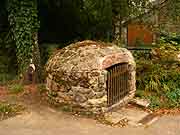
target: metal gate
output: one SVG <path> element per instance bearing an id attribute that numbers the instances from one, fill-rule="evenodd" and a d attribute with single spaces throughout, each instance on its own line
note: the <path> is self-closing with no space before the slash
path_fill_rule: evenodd
<path id="1" fill-rule="evenodd" d="M 112 107 L 112 105 L 117 103 L 127 95 L 128 95 L 130 90 L 128 82 L 128 80 L 130 73 L 129 75 L 128 64 L 126 63 L 120 63 L 122 64 L 118 64 L 111 67 L 106 70 L 108 71 L 107 78 L 107 94 L 108 100 L 107 100 L 109 108 L 111 105 Z"/>

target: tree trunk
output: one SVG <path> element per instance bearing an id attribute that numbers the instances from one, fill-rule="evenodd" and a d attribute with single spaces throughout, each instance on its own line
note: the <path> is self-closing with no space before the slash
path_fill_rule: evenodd
<path id="1" fill-rule="evenodd" d="M 120 15 L 116 15 L 118 16 L 114 17 L 113 21 L 114 31 L 114 41 L 113 41 L 116 45 L 121 46 L 121 26 L 122 28 L 121 21 L 122 23 Z"/>
<path id="2" fill-rule="evenodd" d="M 8 3 L 7 9 L 9 14 L 8 13 L 8 17 L 11 27 L 11 32 L 12 30 L 14 40 L 16 44 L 16 53 L 18 62 L 19 70 L 19 75 L 21 79 L 21 82 L 32 81 L 37 83 L 41 82 L 41 70 L 40 57 L 40 53 L 38 45 L 38 31 L 39 27 L 38 14 L 37 0 L 30 1 L 24 0 L 20 1 L 16 0 L 9 0 Z M 26 16 L 23 15 L 26 14 Z"/>
<path id="3" fill-rule="evenodd" d="M 38 33 L 34 33 L 33 36 L 33 54 L 32 61 L 35 66 L 36 70 L 35 68 L 35 82 L 37 83 L 41 83 L 42 80 L 41 75 L 42 72 L 41 65 L 40 53 L 38 41 Z"/>

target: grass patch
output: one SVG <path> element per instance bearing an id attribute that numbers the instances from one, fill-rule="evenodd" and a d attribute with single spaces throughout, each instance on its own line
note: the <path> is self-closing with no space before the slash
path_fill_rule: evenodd
<path id="1" fill-rule="evenodd" d="M 16 94 L 20 93 L 24 91 L 24 86 L 20 84 L 10 84 L 8 87 L 9 92 L 12 94 Z"/>
<path id="2" fill-rule="evenodd" d="M 0 120 L 3 120 L 16 115 L 19 114 L 20 114 L 20 111 L 21 113 L 24 109 L 24 107 L 20 105 L 14 104 L 9 104 L 1 102 L 0 103 Z"/>

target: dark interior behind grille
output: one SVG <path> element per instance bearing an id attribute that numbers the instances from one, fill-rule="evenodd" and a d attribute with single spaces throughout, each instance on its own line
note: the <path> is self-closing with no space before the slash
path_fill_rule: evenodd
<path id="1" fill-rule="evenodd" d="M 117 64 L 107 69 L 108 73 L 107 78 L 107 87 L 108 105 L 109 107 L 112 106 L 112 105 L 117 103 L 122 99 L 129 94 L 130 89 L 129 87 L 128 80 L 130 73 L 129 75 L 128 64 L 126 63 L 119 63 L 121 64 Z"/>

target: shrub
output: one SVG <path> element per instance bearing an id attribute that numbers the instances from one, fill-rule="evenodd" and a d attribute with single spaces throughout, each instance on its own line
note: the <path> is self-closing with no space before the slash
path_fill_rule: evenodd
<path id="1" fill-rule="evenodd" d="M 20 84 L 12 84 L 8 86 L 8 88 L 10 92 L 10 93 L 15 94 L 16 94 L 20 93 L 24 91 L 24 87 Z"/>
<path id="2" fill-rule="evenodd" d="M 164 43 L 159 45 L 159 47 L 152 49 L 148 54 L 143 52 L 134 52 L 134 56 L 136 60 L 137 66 L 137 93 L 136 95 L 141 97 L 150 99 L 151 103 L 151 108 L 154 109 L 162 107 L 164 108 L 168 108 L 179 107 L 180 101 L 180 62 L 177 57 L 180 51 L 179 47 L 172 44 L 166 43 Z"/>
<path id="3" fill-rule="evenodd" d="M 9 104 L 2 102 L 0 102 L 0 120 L 3 120 L 11 116 L 12 116 L 16 115 L 25 109 L 23 106 L 15 104 Z"/>

